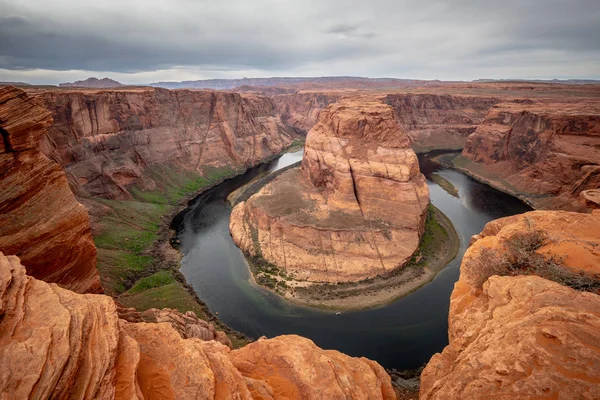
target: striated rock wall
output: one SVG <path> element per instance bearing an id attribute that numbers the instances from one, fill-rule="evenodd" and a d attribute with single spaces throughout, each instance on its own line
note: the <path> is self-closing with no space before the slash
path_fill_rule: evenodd
<path id="1" fill-rule="evenodd" d="M 467 169 L 470 174 L 484 178 L 500 188 L 516 194 L 525 199 L 537 208 L 552 208 L 579 209 L 582 205 L 587 206 L 583 192 L 600 188 L 600 103 L 596 100 L 564 101 L 537 101 L 506 102 L 495 106 L 488 113 L 485 120 L 469 138 L 461 156 L 467 161 L 459 165 Z"/>
<path id="2" fill-rule="evenodd" d="M 133 323 L 119 319 L 116 305 L 109 297 L 101 295 L 81 295 L 27 276 L 18 258 L 0 253 L 0 363 L 0 399 L 25 398 L 36 399 L 59 398 L 84 399 L 254 399 L 396 399 L 390 378 L 379 364 L 364 358 L 353 358 L 334 351 L 322 350 L 309 340 L 294 335 L 260 340 L 234 352 L 221 343 L 193 338 L 184 339 L 169 323 Z"/>
<path id="3" fill-rule="evenodd" d="M 438 149 L 462 149 L 469 135 L 474 132 L 478 125 L 482 123 L 490 107 L 499 102 L 498 97 L 460 96 L 446 94 L 418 93 L 390 94 L 386 96 L 386 102 L 394 109 L 397 120 L 411 140 L 413 148 L 417 151 L 426 151 Z"/>
<path id="4" fill-rule="evenodd" d="M 7 87 L 0 89 L 0 132 L 2 136 L 0 147 L 0 251 L 18 255 L 28 266 L 28 273 L 36 278 L 55 283 L 77 292 L 102 292 L 96 265 L 96 250 L 92 238 L 88 214 L 84 207 L 76 201 L 70 189 L 65 175 L 60 166 L 50 160 L 39 151 L 39 143 L 52 123 L 51 115 L 40 102 L 32 99 L 19 89 Z"/>
<path id="5" fill-rule="evenodd" d="M 129 189 L 133 184 L 141 190 L 155 190 L 156 184 L 153 173 L 162 171 L 166 168 L 206 176 L 216 168 L 243 169 L 257 164 L 279 153 L 293 141 L 293 130 L 283 124 L 272 101 L 267 97 L 220 92 L 179 90 L 173 91 L 155 88 L 115 90 L 66 90 L 36 91 L 51 111 L 54 121 L 44 148 L 45 153 L 65 167 L 73 192 L 78 195 L 122 199 L 132 198 Z"/>
<path id="6" fill-rule="evenodd" d="M 460 277 L 452 293 L 449 316 L 449 344 L 441 354 L 434 355 L 421 375 L 420 399 L 479 399 L 548 398 L 563 399 L 600 398 L 600 295 L 587 292 L 579 292 L 555 282 L 533 275 L 511 276 L 492 276 L 488 279 L 490 264 L 490 251 L 507 252 L 507 242 L 521 233 L 539 230 L 548 235 L 544 245 L 536 251 L 546 257 L 559 256 L 566 267 L 589 276 L 600 273 L 600 212 L 585 214 L 556 211 L 536 211 L 517 216 L 504 218 L 488 223 L 481 234 L 473 237 L 473 242 L 463 258 Z"/>
<path id="7" fill-rule="evenodd" d="M 276 105 L 279 113 L 284 123 L 302 132 L 306 133 L 314 126 L 317 121 L 320 111 L 333 103 L 337 102 L 343 96 L 342 92 L 322 92 L 300 91 L 292 94 L 276 95 L 271 97 Z"/>
<path id="8" fill-rule="evenodd" d="M 247 254 L 258 256 L 283 269 L 295 279 L 316 282 L 358 281 L 398 269 L 409 260 L 417 248 L 423 231 L 429 195 L 425 179 L 420 172 L 416 155 L 409 146 L 410 141 L 395 121 L 393 110 L 375 98 L 360 98 L 345 99 L 320 112 L 319 121 L 308 134 L 301 169 L 294 169 L 284 172 L 247 201 L 237 205 L 231 214 L 230 228 L 234 241 Z"/>

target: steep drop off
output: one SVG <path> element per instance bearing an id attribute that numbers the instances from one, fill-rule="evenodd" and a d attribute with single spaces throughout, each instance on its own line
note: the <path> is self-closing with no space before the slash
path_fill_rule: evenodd
<path id="1" fill-rule="evenodd" d="M 472 175 L 526 200 L 536 208 L 547 209 L 561 208 L 575 210 L 595 204 L 593 193 L 587 192 L 600 188 L 600 102 L 595 100 L 557 101 L 527 100 L 503 103 L 491 108 L 484 121 L 469 138 L 461 156 L 455 161 L 455 165 Z"/>
<path id="2" fill-rule="evenodd" d="M 28 265 L 28 273 L 36 278 L 55 283 L 77 292 L 102 292 L 96 264 L 96 250 L 92 238 L 87 210 L 76 201 L 69 187 L 66 176 L 59 166 L 41 153 L 38 148 L 40 141 L 52 123 L 51 114 L 37 101 L 33 100 L 22 91 L 11 87 L 0 88 L 0 131 L 2 138 L 0 145 L 0 251 L 17 255 Z"/>
<path id="3" fill-rule="evenodd" d="M 421 375 L 421 399 L 505 399 L 524 398 L 585 399 L 600 398 L 600 282 L 600 211 L 589 214 L 554 211 L 537 211 L 489 222 L 480 235 L 474 236 L 462 262 L 460 278 L 452 292 L 449 316 L 449 344 L 441 354 L 434 355 Z M 565 285 L 581 288 L 588 291 L 575 290 Z M 531 273 L 545 276 L 557 282 L 536 276 Z"/>
<path id="4" fill-rule="evenodd" d="M 237 205 L 231 213 L 230 229 L 235 242 L 246 253 L 282 268 L 293 280 L 315 282 L 353 282 L 397 270 L 409 260 L 417 248 L 423 231 L 429 196 L 425 179 L 420 172 L 416 155 L 409 146 L 410 141 L 395 121 L 393 109 L 376 99 L 359 97 L 345 99 L 321 111 L 318 122 L 308 134 L 301 169 L 296 168 L 283 173 L 248 200 Z"/>
<path id="5" fill-rule="evenodd" d="M 221 170 L 237 171 L 253 166 L 279 153 L 293 142 L 294 131 L 283 124 L 272 101 L 267 97 L 220 92 L 141 88 L 116 90 L 83 90 L 35 91 L 43 100 L 52 113 L 54 121 L 44 148 L 46 154 L 61 164 L 67 172 L 73 192 L 80 196 L 95 196 L 113 199 L 132 199 L 131 188 L 142 191 L 153 191 L 161 181 L 177 175 L 186 174 L 209 177 Z"/>

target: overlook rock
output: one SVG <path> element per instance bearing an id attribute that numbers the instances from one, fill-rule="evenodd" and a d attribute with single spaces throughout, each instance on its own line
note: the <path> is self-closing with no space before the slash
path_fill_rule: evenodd
<path id="1" fill-rule="evenodd" d="M 537 211 L 493 221 L 487 224 L 482 233 L 473 237 L 473 243 L 464 256 L 459 280 L 455 285 L 451 298 L 449 317 L 449 344 L 441 354 L 434 355 L 421 375 L 420 399 L 507 399 L 524 398 L 585 399 L 600 398 L 600 295 L 588 292 L 582 292 L 535 275 L 505 276 L 489 276 L 490 252 L 507 253 L 507 243 L 525 232 L 539 231 L 546 235 L 543 245 L 536 252 L 545 257 L 560 256 L 565 267 L 587 275 L 600 273 L 600 211 L 589 214 L 558 211 Z"/>
<path id="2" fill-rule="evenodd" d="M 561 100 L 522 100 L 498 104 L 491 108 L 483 122 L 468 139 L 462 154 L 455 164 L 468 173 L 527 201 L 538 209 L 554 209 L 577 210 L 590 205 L 580 200 L 580 192 L 600 188 L 600 107 L 597 100 L 579 99 L 575 101 Z"/>
<path id="3" fill-rule="evenodd" d="M 392 108 L 371 97 L 347 98 L 321 111 L 318 122 L 308 134 L 301 168 L 295 168 L 284 172 L 246 201 L 236 206 L 231 215 L 230 228 L 234 241 L 247 254 L 260 257 L 286 271 L 293 279 L 314 282 L 349 282 L 362 280 L 396 270 L 408 261 L 417 248 L 423 231 L 429 195 L 424 176 L 420 172 L 416 155 L 410 147 L 410 141 L 396 122 Z"/>
<path id="4" fill-rule="evenodd" d="M 102 292 L 96 264 L 96 249 L 92 238 L 88 214 L 85 208 L 76 201 L 69 187 L 67 178 L 60 166 L 42 154 L 39 149 L 39 143 L 47 133 L 47 129 L 52 123 L 51 113 L 40 102 L 31 98 L 21 90 L 10 87 L 0 88 L 0 131 L 2 138 L 0 145 L 0 251 L 18 255 L 27 265 L 29 274 L 45 281 L 57 283 L 76 292 Z"/>
<path id="5" fill-rule="evenodd" d="M 78 294 L 27 276 L 18 258 L 0 254 L 0 364 L 0 399 L 24 398 L 35 399 L 61 398 L 80 399 L 282 399 L 396 399 L 390 378 L 380 365 L 364 358 L 353 358 L 335 351 L 322 350 L 309 340 L 294 335 L 260 340 L 235 351 L 213 340 L 205 341 L 195 337 L 186 339 L 169 323 L 133 323 L 120 319 L 113 299 L 103 295 Z"/>

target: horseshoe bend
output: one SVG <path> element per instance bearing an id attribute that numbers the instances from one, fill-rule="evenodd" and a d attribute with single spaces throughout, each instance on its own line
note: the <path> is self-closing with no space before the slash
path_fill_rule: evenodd
<path id="1" fill-rule="evenodd" d="M 393 272 L 408 262 L 416 251 L 424 231 L 429 199 L 428 189 L 408 137 L 395 120 L 392 108 L 377 99 L 355 98 L 342 100 L 321 111 L 318 121 L 308 134 L 301 166 L 284 172 L 247 200 L 237 205 L 232 213 L 230 227 L 234 240 L 245 252 L 254 257 L 260 257 L 283 270 L 292 280 L 314 282 L 354 282 Z"/>

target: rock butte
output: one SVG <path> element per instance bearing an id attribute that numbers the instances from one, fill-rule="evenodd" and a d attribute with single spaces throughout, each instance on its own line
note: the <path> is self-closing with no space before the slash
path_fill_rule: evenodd
<path id="1" fill-rule="evenodd" d="M 39 151 L 38 144 L 52 123 L 52 117 L 39 101 L 32 99 L 19 89 L 6 87 L 0 89 L 0 131 L 2 138 L 0 145 L 0 251 L 17 255 L 28 265 L 28 273 L 48 282 L 53 282 L 77 292 L 102 292 L 96 264 L 96 253 L 86 209 L 76 201 L 70 189 L 65 174 L 59 165 L 49 159 Z"/>
<path id="2" fill-rule="evenodd" d="M 463 160 L 457 165 L 470 174 L 484 179 L 494 186 L 525 199 L 537 209 L 563 209 L 580 210 L 582 205 L 578 197 L 581 192 L 600 188 L 600 105 L 599 101 L 547 100 L 524 100 L 498 104 L 490 109 L 484 121 L 468 139 L 462 154 Z"/>
<path id="3" fill-rule="evenodd" d="M 312 341 L 293 335 L 259 340 L 237 351 L 215 341 L 204 341 L 195 337 L 184 339 L 170 323 L 131 323 L 119 318 L 116 305 L 109 296 L 77 293 L 28 277 L 18 258 L 0 253 L 0 366 L 0 398 L 16 398 L 45 399 L 49 398 L 98 399 L 305 399 L 313 398 L 336 399 L 396 399 L 390 378 L 378 363 L 362 358 L 353 358 L 335 351 L 320 350 Z M 183 319 L 181 314 L 172 317 Z"/>
<path id="4" fill-rule="evenodd" d="M 392 108 L 373 98 L 353 97 L 331 105 L 320 113 L 319 120 L 308 135 L 301 167 L 284 172 L 247 201 L 236 206 L 231 215 L 230 228 L 234 241 L 245 252 L 253 256 L 259 256 L 285 270 L 295 279 L 322 282 L 359 281 L 396 270 L 408 261 L 417 248 L 423 231 L 429 195 L 425 179 L 420 172 L 416 155 L 410 147 L 410 141 L 396 122 Z"/>
<path id="5" fill-rule="evenodd" d="M 538 211 L 500 219 L 488 223 L 481 234 L 473 237 L 473 243 L 463 258 L 460 277 L 452 293 L 449 317 L 449 344 L 441 354 L 434 355 L 421 375 L 420 399 L 503 399 L 524 398 L 585 399 L 600 398 L 600 295 L 576 291 L 570 288 L 536 276 L 492 276 L 480 287 L 481 275 L 487 268 L 485 253 L 491 249 L 501 252 L 505 251 L 505 242 L 515 235 L 533 229 L 541 229 L 549 235 L 548 244 L 537 251 L 542 254 L 563 256 L 566 266 L 592 274 L 600 274 L 600 211 L 589 214 L 555 211 Z"/>

